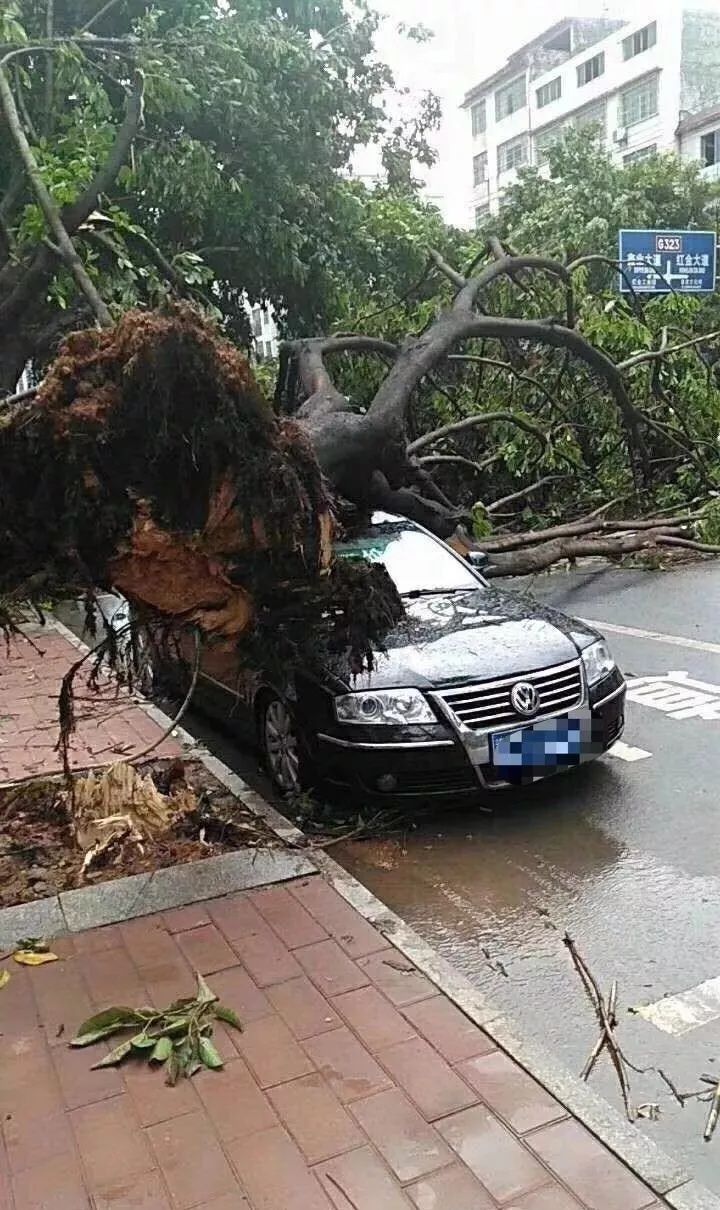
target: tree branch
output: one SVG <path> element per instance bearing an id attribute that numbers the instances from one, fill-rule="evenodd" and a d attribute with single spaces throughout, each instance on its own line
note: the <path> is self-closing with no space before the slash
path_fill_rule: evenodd
<path id="1" fill-rule="evenodd" d="M 519 500 L 523 499 L 539 490 L 541 487 L 548 483 L 568 479 L 567 475 L 550 474 L 542 477 L 528 486 L 494 501 L 486 507 L 487 514 L 491 514 Z"/>
<path id="2" fill-rule="evenodd" d="M 90 278 L 64 225 L 57 208 L 44 182 L 39 166 L 24 132 L 5 71 L 0 68 L 0 103 L 12 138 L 38 201 L 47 225 L 56 240 L 61 256 L 75 279 L 78 287 L 87 299 L 101 326 L 111 326 L 112 318 L 108 309 Z"/>
<path id="3" fill-rule="evenodd" d="M 543 446 L 547 446 L 549 442 L 548 436 L 539 428 L 525 418 L 508 411 L 495 411 L 471 416 L 442 426 L 410 443 L 407 448 L 408 455 L 412 455 L 432 444 L 443 437 L 475 427 L 499 421 L 511 423 L 536 437 Z"/>
<path id="4" fill-rule="evenodd" d="M 632 404 L 619 371 L 611 359 L 592 345 L 577 331 L 559 325 L 530 320 L 490 316 L 479 316 L 470 311 L 455 309 L 443 313 L 418 341 L 401 351 L 371 405 L 368 413 L 377 419 L 404 416 L 410 398 L 419 381 L 443 359 L 454 345 L 471 338 L 493 337 L 505 341 L 522 339 L 569 350 L 587 365 L 606 382 L 624 421 L 633 448 L 639 453 L 645 471 L 648 466 L 648 454 L 640 428 L 644 418 Z"/>

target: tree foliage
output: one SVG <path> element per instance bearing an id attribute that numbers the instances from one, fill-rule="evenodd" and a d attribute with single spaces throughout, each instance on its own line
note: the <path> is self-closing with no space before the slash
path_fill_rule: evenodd
<path id="1" fill-rule="evenodd" d="M 410 172 L 412 161 L 432 158 L 426 135 L 439 116 L 430 97 L 410 124 L 392 124 L 380 95 L 392 88 L 391 73 L 373 52 L 378 17 L 363 0 L 348 10 L 342 1 L 245 0 L 234 9 L 206 0 L 177 0 L 163 9 L 141 0 L 102 5 L 95 0 L 9 0 L 0 16 L 0 57 L 22 126 L 52 198 L 70 229 L 85 266 L 113 314 L 133 305 L 155 306 L 171 290 L 215 308 L 231 335 L 247 337 L 246 298 L 273 304 L 289 331 L 319 331 L 348 310 L 348 295 L 383 287 L 416 238 L 413 218 L 428 221 L 429 210 L 417 201 Z M 46 222 L 19 160 L 7 123 L 0 123 L 0 299 L 5 328 L 0 348 L 0 383 L 11 389 L 13 376 L 29 356 L 45 361 L 59 330 L 76 326 L 87 305 L 66 265 L 48 252 Z M 136 69 L 141 70 L 142 112 L 121 164 L 109 175 L 78 224 L 72 213 L 112 155 L 137 84 Z M 383 140 L 387 187 L 372 195 L 349 175 L 355 148 Z M 26 272 L 38 262 L 42 262 L 29 290 Z"/>

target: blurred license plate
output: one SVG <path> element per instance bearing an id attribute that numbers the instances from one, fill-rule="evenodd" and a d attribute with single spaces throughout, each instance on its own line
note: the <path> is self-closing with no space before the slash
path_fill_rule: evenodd
<path id="1" fill-rule="evenodd" d="M 578 764 L 584 757 L 592 754 L 593 749 L 590 727 L 590 717 L 581 716 L 547 719 L 514 731 L 492 735 L 492 765 L 505 770 L 522 769 L 537 769 L 538 771 Z"/>

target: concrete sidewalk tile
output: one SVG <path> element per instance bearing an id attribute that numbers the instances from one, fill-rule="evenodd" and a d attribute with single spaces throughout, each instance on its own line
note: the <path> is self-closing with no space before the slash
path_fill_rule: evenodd
<path id="1" fill-rule="evenodd" d="M 257 928 L 248 931 L 241 936 L 233 939 L 230 944 L 258 986 L 263 987 L 286 981 L 301 974 L 302 969 L 293 955 L 266 922 L 261 917 Z"/>
<path id="2" fill-rule="evenodd" d="M 406 1190 L 417 1210 L 464 1210 L 495 1210 L 495 1204 L 489 1195 L 468 1168 L 458 1165 L 453 1166 L 435 1173 L 410 1186 Z"/>
<path id="3" fill-rule="evenodd" d="M 221 1003 L 235 1012 L 243 1024 L 272 1015 L 273 1009 L 268 997 L 253 981 L 244 969 L 239 964 L 231 968 L 213 973 L 207 981 Z"/>
<path id="4" fill-rule="evenodd" d="M 442 1136 L 497 1201 L 504 1203 L 551 1182 L 551 1177 L 529 1150 L 484 1106 L 475 1106 L 445 1119 L 436 1125 Z"/>
<path id="5" fill-rule="evenodd" d="M 316 1067 L 328 1082 L 340 1100 L 346 1104 L 352 1101 L 392 1087 L 392 1082 L 370 1053 L 346 1027 L 320 1034 L 304 1041 L 303 1045 Z"/>
<path id="6" fill-rule="evenodd" d="M 0 910 L 0 952 L 14 946 L 18 938 L 34 936 L 50 938 L 67 930 L 59 898 L 55 896 L 31 903 L 8 907 Z"/>
<path id="7" fill-rule="evenodd" d="M 268 1095 L 277 1113 L 303 1152 L 309 1164 L 314 1164 L 363 1145 L 365 1139 L 353 1121 L 318 1073 L 270 1088 Z"/>
<path id="8" fill-rule="evenodd" d="M 421 1034 L 452 1064 L 494 1051 L 496 1047 L 491 1038 L 466 1017 L 464 1013 L 445 996 L 440 994 L 405 1006 L 402 1011 L 404 1015 Z"/>
<path id="9" fill-rule="evenodd" d="M 127 1179 L 123 1179 L 93 1195 L 93 1210 L 175 1210 L 169 1196 L 161 1174 L 156 1171 Z"/>
<path id="10" fill-rule="evenodd" d="M 193 1081 L 196 1091 L 215 1130 L 222 1143 L 246 1137 L 277 1125 L 277 1117 L 267 1096 L 257 1085 L 242 1058 L 237 1057 L 225 1065 L 221 1076 L 213 1072 L 201 1072 Z"/>
<path id="11" fill-rule="evenodd" d="M 136 1115 L 141 1126 L 148 1127 L 199 1110 L 196 1080 L 180 1079 L 174 1087 L 167 1086 L 162 1073 L 155 1066 L 151 1066 L 144 1058 L 137 1061 L 127 1062 L 121 1067 L 125 1086 L 131 1098 Z"/>
<path id="12" fill-rule="evenodd" d="M 73 932 L 110 924 L 143 914 L 144 896 L 153 877 L 151 873 L 141 873 L 94 886 L 59 893 L 59 899 L 67 926 Z"/>
<path id="13" fill-rule="evenodd" d="M 125 1094 L 76 1110 L 69 1115 L 89 1188 L 94 1192 L 152 1171 L 155 1166 L 149 1147 L 136 1119 L 129 1094 Z"/>
<path id="14" fill-rule="evenodd" d="M 307 974 L 323 993 L 329 996 L 336 995 L 368 984 L 369 978 L 343 951 L 335 940 L 329 939 L 294 951 L 296 957 Z"/>
<path id="15" fill-rule="evenodd" d="M 120 1002 L 132 1005 L 142 1004 L 145 998 L 145 991 L 138 973 L 125 946 L 93 953 L 78 955 L 74 961 L 84 980 L 89 992 L 91 1000 L 99 1007 L 106 1007 Z"/>
<path id="16" fill-rule="evenodd" d="M 162 918 L 164 924 L 168 931 L 173 934 L 185 931 L 210 923 L 210 917 L 205 903 L 198 903 L 172 909 L 163 913 Z"/>
<path id="17" fill-rule="evenodd" d="M 557 1124 L 548 1126 L 528 1137 L 527 1143 L 545 1163 L 590 1210 L 643 1210 L 651 1205 L 655 1199 L 651 1191 L 577 1121 L 564 1121 Z"/>
<path id="18" fill-rule="evenodd" d="M 244 1189 L 256 1210 L 333 1210 L 333 1206 L 313 1173 L 309 1171 L 301 1152 L 282 1127 L 278 1126 L 249 1138 L 232 1142 L 226 1148 Z"/>
<path id="19" fill-rule="evenodd" d="M 262 928 L 265 924 L 263 918 L 247 894 L 241 892 L 206 902 L 205 906 L 211 919 L 229 941 L 242 937 L 248 932 Z"/>
<path id="20" fill-rule="evenodd" d="M 372 1052 L 376 1052 L 384 1047 L 416 1037 L 414 1029 L 375 987 L 368 986 L 336 996 L 333 1002 L 348 1023 Z"/>
<path id="21" fill-rule="evenodd" d="M 65 1046 L 82 1022 L 96 1011 L 76 957 L 37 969 L 47 977 L 32 980 L 32 989 L 37 1005 L 38 1018 L 50 1048 Z"/>
<path id="22" fill-rule="evenodd" d="M 301 1048 L 284 1022 L 276 1015 L 247 1023 L 237 1038 L 237 1047 L 249 1065 L 261 1087 L 265 1088 L 311 1073 L 313 1069 L 311 1061 Z"/>
<path id="23" fill-rule="evenodd" d="M 178 943 L 190 966 L 204 975 L 236 966 L 238 961 L 237 956 L 215 925 L 209 924 L 178 934 Z"/>
<path id="24" fill-rule="evenodd" d="M 53 1111 L 43 1114 L 36 1114 L 31 1111 L 26 1101 L 22 1100 L 15 1111 L 4 1115 L 3 1133 L 10 1171 L 15 1174 L 40 1165 L 57 1157 L 74 1153 L 73 1136 L 64 1108 L 60 1105 Z"/>
<path id="25" fill-rule="evenodd" d="M 248 1201 L 238 1189 L 238 1191 L 224 1195 L 218 1198 L 214 1198 L 210 1201 L 204 1202 L 194 1210 L 252 1210 Z"/>
<path id="26" fill-rule="evenodd" d="M 454 1157 L 434 1127 L 428 1124 L 399 1089 L 392 1089 L 354 1103 L 351 1107 L 352 1113 L 400 1181 L 409 1182 L 450 1164 Z"/>
<path id="27" fill-rule="evenodd" d="M 435 995 L 437 990 L 433 984 L 414 967 L 412 963 L 396 950 L 388 949 L 379 953 L 359 960 L 358 965 L 362 971 L 391 1001 L 397 1007 L 402 1007 Z"/>
<path id="28" fill-rule="evenodd" d="M 267 989 L 268 998 L 296 1037 L 302 1040 L 340 1027 L 342 1022 L 329 1001 L 325 999 L 305 975 L 274 985 Z"/>
<path id="29" fill-rule="evenodd" d="M 79 955 L 100 952 L 123 945 L 123 938 L 120 928 L 117 924 L 111 924 L 101 927 L 88 929 L 73 935 L 73 943 L 75 954 Z"/>
<path id="30" fill-rule="evenodd" d="M 515 1062 L 502 1052 L 497 1051 L 488 1055 L 474 1058 L 458 1065 L 456 1069 L 471 1086 L 476 1089 L 483 1101 L 520 1134 L 567 1116 L 567 1111 Z"/>
<path id="31" fill-rule="evenodd" d="M 431 1121 L 475 1104 L 478 1099 L 477 1095 L 439 1054 L 423 1038 L 415 1037 L 386 1048 L 378 1053 L 377 1057 L 396 1082 L 403 1088 L 427 1120 Z"/>
<path id="32" fill-rule="evenodd" d="M 327 939 L 327 932 L 289 891 L 282 886 L 271 886 L 249 893 L 250 900 L 288 949 L 293 949 Z"/>
<path id="33" fill-rule="evenodd" d="M 90 1197 L 85 1189 L 79 1163 L 74 1154 L 64 1154 L 46 1162 L 41 1162 L 14 1177 L 12 1183 L 16 1210 L 91 1210 Z"/>
<path id="34" fill-rule="evenodd" d="M 0 964 L 0 971 L 5 970 L 10 974 L 10 980 L 3 989 L 2 1008 L 2 1034 L 6 1044 L 17 1035 L 22 1036 L 39 1027 L 40 1023 L 39 1013 L 34 991 L 34 986 L 29 977 L 29 973 L 17 964 L 7 961 Z"/>
<path id="35" fill-rule="evenodd" d="M 412 1204 L 371 1146 L 366 1146 L 320 1164 L 314 1170 L 336 1210 L 411 1210 Z M 443 1210 L 456 1210 L 446 1204 Z M 476 1210 L 485 1210 L 481 1205 Z"/>
<path id="36" fill-rule="evenodd" d="M 177 1210 L 186 1210 L 212 1198 L 239 1191 L 233 1172 L 205 1115 L 199 1111 L 148 1128 L 147 1134 Z"/>
<path id="37" fill-rule="evenodd" d="M 122 1080 L 118 1071 L 114 1068 L 106 1068 L 95 1071 L 91 1070 L 91 1065 L 102 1057 L 102 1048 L 74 1048 L 67 1045 L 53 1049 L 53 1059 L 65 1105 L 70 1110 L 104 1100 L 109 1097 L 120 1095 L 124 1089 Z"/>
<path id="38" fill-rule="evenodd" d="M 387 943 L 384 937 L 352 907 L 320 876 L 291 884 L 289 889 L 292 894 L 341 946 L 350 957 L 357 958 L 371 954 L 385 947 Z"/>
<path id="39" fill-rule="evenodd" d="M 558 1184 L 554 1183 L 550 1186 L 546 1186 L 517 1200 L 513 1200 L 504 1210 L 583 1210 L 580 1203 Z M 653 1210 L 655 1204 L 648 1209 Z M 658 1203 L 656 1210 L 660 1210 Z"/>

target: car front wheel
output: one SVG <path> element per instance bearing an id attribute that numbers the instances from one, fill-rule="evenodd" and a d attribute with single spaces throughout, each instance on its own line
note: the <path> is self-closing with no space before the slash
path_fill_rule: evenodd
<path id="1" fill-rule="evenodd" d="M 263 704 L 260 713 L 260 741 L 267 771 L 275 786 L 284 794 L 299 794 L 307 785 L 306 766 L 292 713 L 283 700 L 278 697 L 268 697 Z"/>

